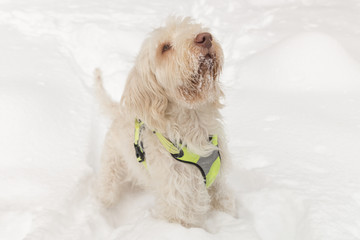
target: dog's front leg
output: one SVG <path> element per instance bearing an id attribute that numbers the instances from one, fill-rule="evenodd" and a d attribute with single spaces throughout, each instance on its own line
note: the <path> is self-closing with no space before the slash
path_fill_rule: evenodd
<path id="1" fill-rule="evenodd" d="M 216 210 L 222 211 L 231 215 L 234 217 L 237 217 L 237 214 L 236 203 L 234 195 L 232 191 L 227 185 L 224 178 L 220 175 L 219 175 L 213 184 L 209 189 L 209 193 L 211 197 L 211 207 Z"/>
<path id="2" fill-rule="evenodd" d="M 213 209 L 225 212 L 235 217 L 237 216 L 236 201 L 233 191 L 227 186 L 226 180 L 224 176 L 226 175 L 225 173 L 229 171 L 231 163 L 229 160 L 229 153 L 227 147 L 225 143 L 226 142 L 223 136 L 220 136 L 218 142 L 219 149 L 221 158 L 221 167 L 220 172 L 216 179 L 212 185 L 208 190 L 211 197 L 211 206 Z"/>
<path id="3" fill-rule="evenodd" d="M 156 213 L 171 222 L 179 223 L 186 227 L 198 227 L 202 225 L 210 208 L 210 197 L 207 190 L 202 176 L 198 169 L 194 166 L 186 163 L 174 162 L 174 163 L 167 172 L 163 169 L 159 169 L 160 173 L 163 177 L 156 180 L 158 198 L 158 202 L 156 208 Z"/>

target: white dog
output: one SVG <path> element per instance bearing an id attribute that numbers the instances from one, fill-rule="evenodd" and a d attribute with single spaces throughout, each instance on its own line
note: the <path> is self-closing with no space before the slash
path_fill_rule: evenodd
<path id="1" fill-rule="evenodd" d="M 105 92 L 102 83 L 100 72 L 96 71 L 97 92 L 102 105 L 113 119 L 112 125 L 107 134 L 103 151 L 97 191 L 99 199 L 109 207 L 119 199 L 125 184 L 131 183 L 152 190 L 156 196 L 157 202 L 154 211 L 158 217 L 164 218 L 171 222 L 177 222 L 187 227 L 201 226 L 210 209 L 217 209 L 235 215 L 235 201 L 229 189 L 225 186 L 224 169 L 229 161 L 225 143 L 224 134 L 219 110 L 222 106 L 219 100 L 223 95 L 219 82 L 219 77 L 223 63 L 223 53 L 219 44 L 207 30 L 189 18 L 177 18 L 173 17 L 168 19 L 166 25 L 153 31 L 143 44 L 134 66 L 129 75 L 120 103 L 113 102 Z"/>

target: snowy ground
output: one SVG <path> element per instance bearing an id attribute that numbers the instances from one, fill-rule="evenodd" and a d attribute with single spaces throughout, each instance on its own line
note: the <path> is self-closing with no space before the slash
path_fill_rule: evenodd
<path id="1" fill-rule="evenodd" d="M 0 239 L 72 239 L 171 239 L 348 240 L 360 239 L 360 1 L 342 0 L 282 0 L 196 1 L 188 0 L 177 3 L 169 1 L 65 0 L 61 1 L 29 0 L 0 0 L 0 190 Z M 115 99 L 119 99 L 127 73 L 143 39 L 152 28 L 159 26 L 169 14 L 190 15 L 207 25 L 222 43 L 226 58 L 226 65 L 222 78 L 227 96 L 224 114 L 234 166 L 229 180 L 237 195 L 239 219 L 235 219 L 221 212 L 214 212 L 207 221 L 207 229 L 189 229 L 152 218 L 150 212 L 154 198 L 148 193 L 129 191 L 117 208 L 107 211 L 101 208 L 94 198 L 91 190 L 104 134 L 109 123 L 101 117 L 92 94 L 92 72 L 95 67 L 102 67 L 106 81 L 106 87 Z"/>

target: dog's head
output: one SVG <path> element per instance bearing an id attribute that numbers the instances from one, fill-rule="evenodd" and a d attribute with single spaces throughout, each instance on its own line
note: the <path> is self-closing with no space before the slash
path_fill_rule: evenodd
<path id="1" fill-rule="evenodd" d="M 165 26 L 154 30 L 144 42 L 140 52 L 136 60 L 135 66 L 130 75 L 128 81 L 128 85 L 132 86 L 129 94 L 134 110 L 138 104 L 144 104 L 143 110 L 150 111 L 158 117 L 165 113 L 167 105 L 170 102 L 177 104 L 182 107 L 189 108 L 197 108 L 205 104 L 213 104 L 220 107 L 219 99 L 222 94 L 218 80 L 223 64 L 223 53 L 219 44 L 209 30 L 194 22 L 189 18 L 179 18 L 173 17 L 168 19 Z"/>
<path id="2" fill-rule="evenodd" d="M 150 47 L 149 55 L 152 62 L 151 67 L 158 82 L 166 91 L 171 99 L 192 108 L 207 102 L 215 101 L 219 96 L 220 90 L 218 84 L 218 79 L 223 63 L 223 55 L 222 50 L 219 44 L 209 32 L 199 24 L 193 23 L 189 17 L 182 20 L 178 18 L 170 18 L 166 26 L 158 29 L 153 32 L 145 45 L 146 48 Z"/>

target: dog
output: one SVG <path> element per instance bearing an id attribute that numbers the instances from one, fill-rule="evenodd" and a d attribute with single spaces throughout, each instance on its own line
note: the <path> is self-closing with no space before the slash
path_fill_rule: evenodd
<path id="1" fill-rule="evenodd" d="M 101 165 L 98 176 L 97 197 L 107 206 L 112 206 L 119 200 L 126 185 L 131 184 L 152 191 L 156 197 L 156 203 L 153 210 L 155 216 L 171 222 L 179 223 L 186 227 L 201 227 L 208 213 L 213 209 L 236 215 L 235 199 L 225 180 L 225 170 L 229 164 L 229 159 L 220 111 L 222 106 L 221 100 L 224 96 L 219 80 L 224 60 L 223 52 L 219 43 L 207 29 L 190 18 L 170 17 L 163 26 L 154 30 L 145 40 L 130 72 L 120 102 L 114 102 L 107 94 L 103 86 L 100 70 L 95 71 L 97 95 L 104 111 L 114 120 L 106 136 L 101 158 Z M 179 152 L 188 156 L 190 160 L 184 160 L 179 156 Z M 195 163 L 196 159 L 204 161 Z M 208 180 L 207 172 L 211 175 Z"/>

